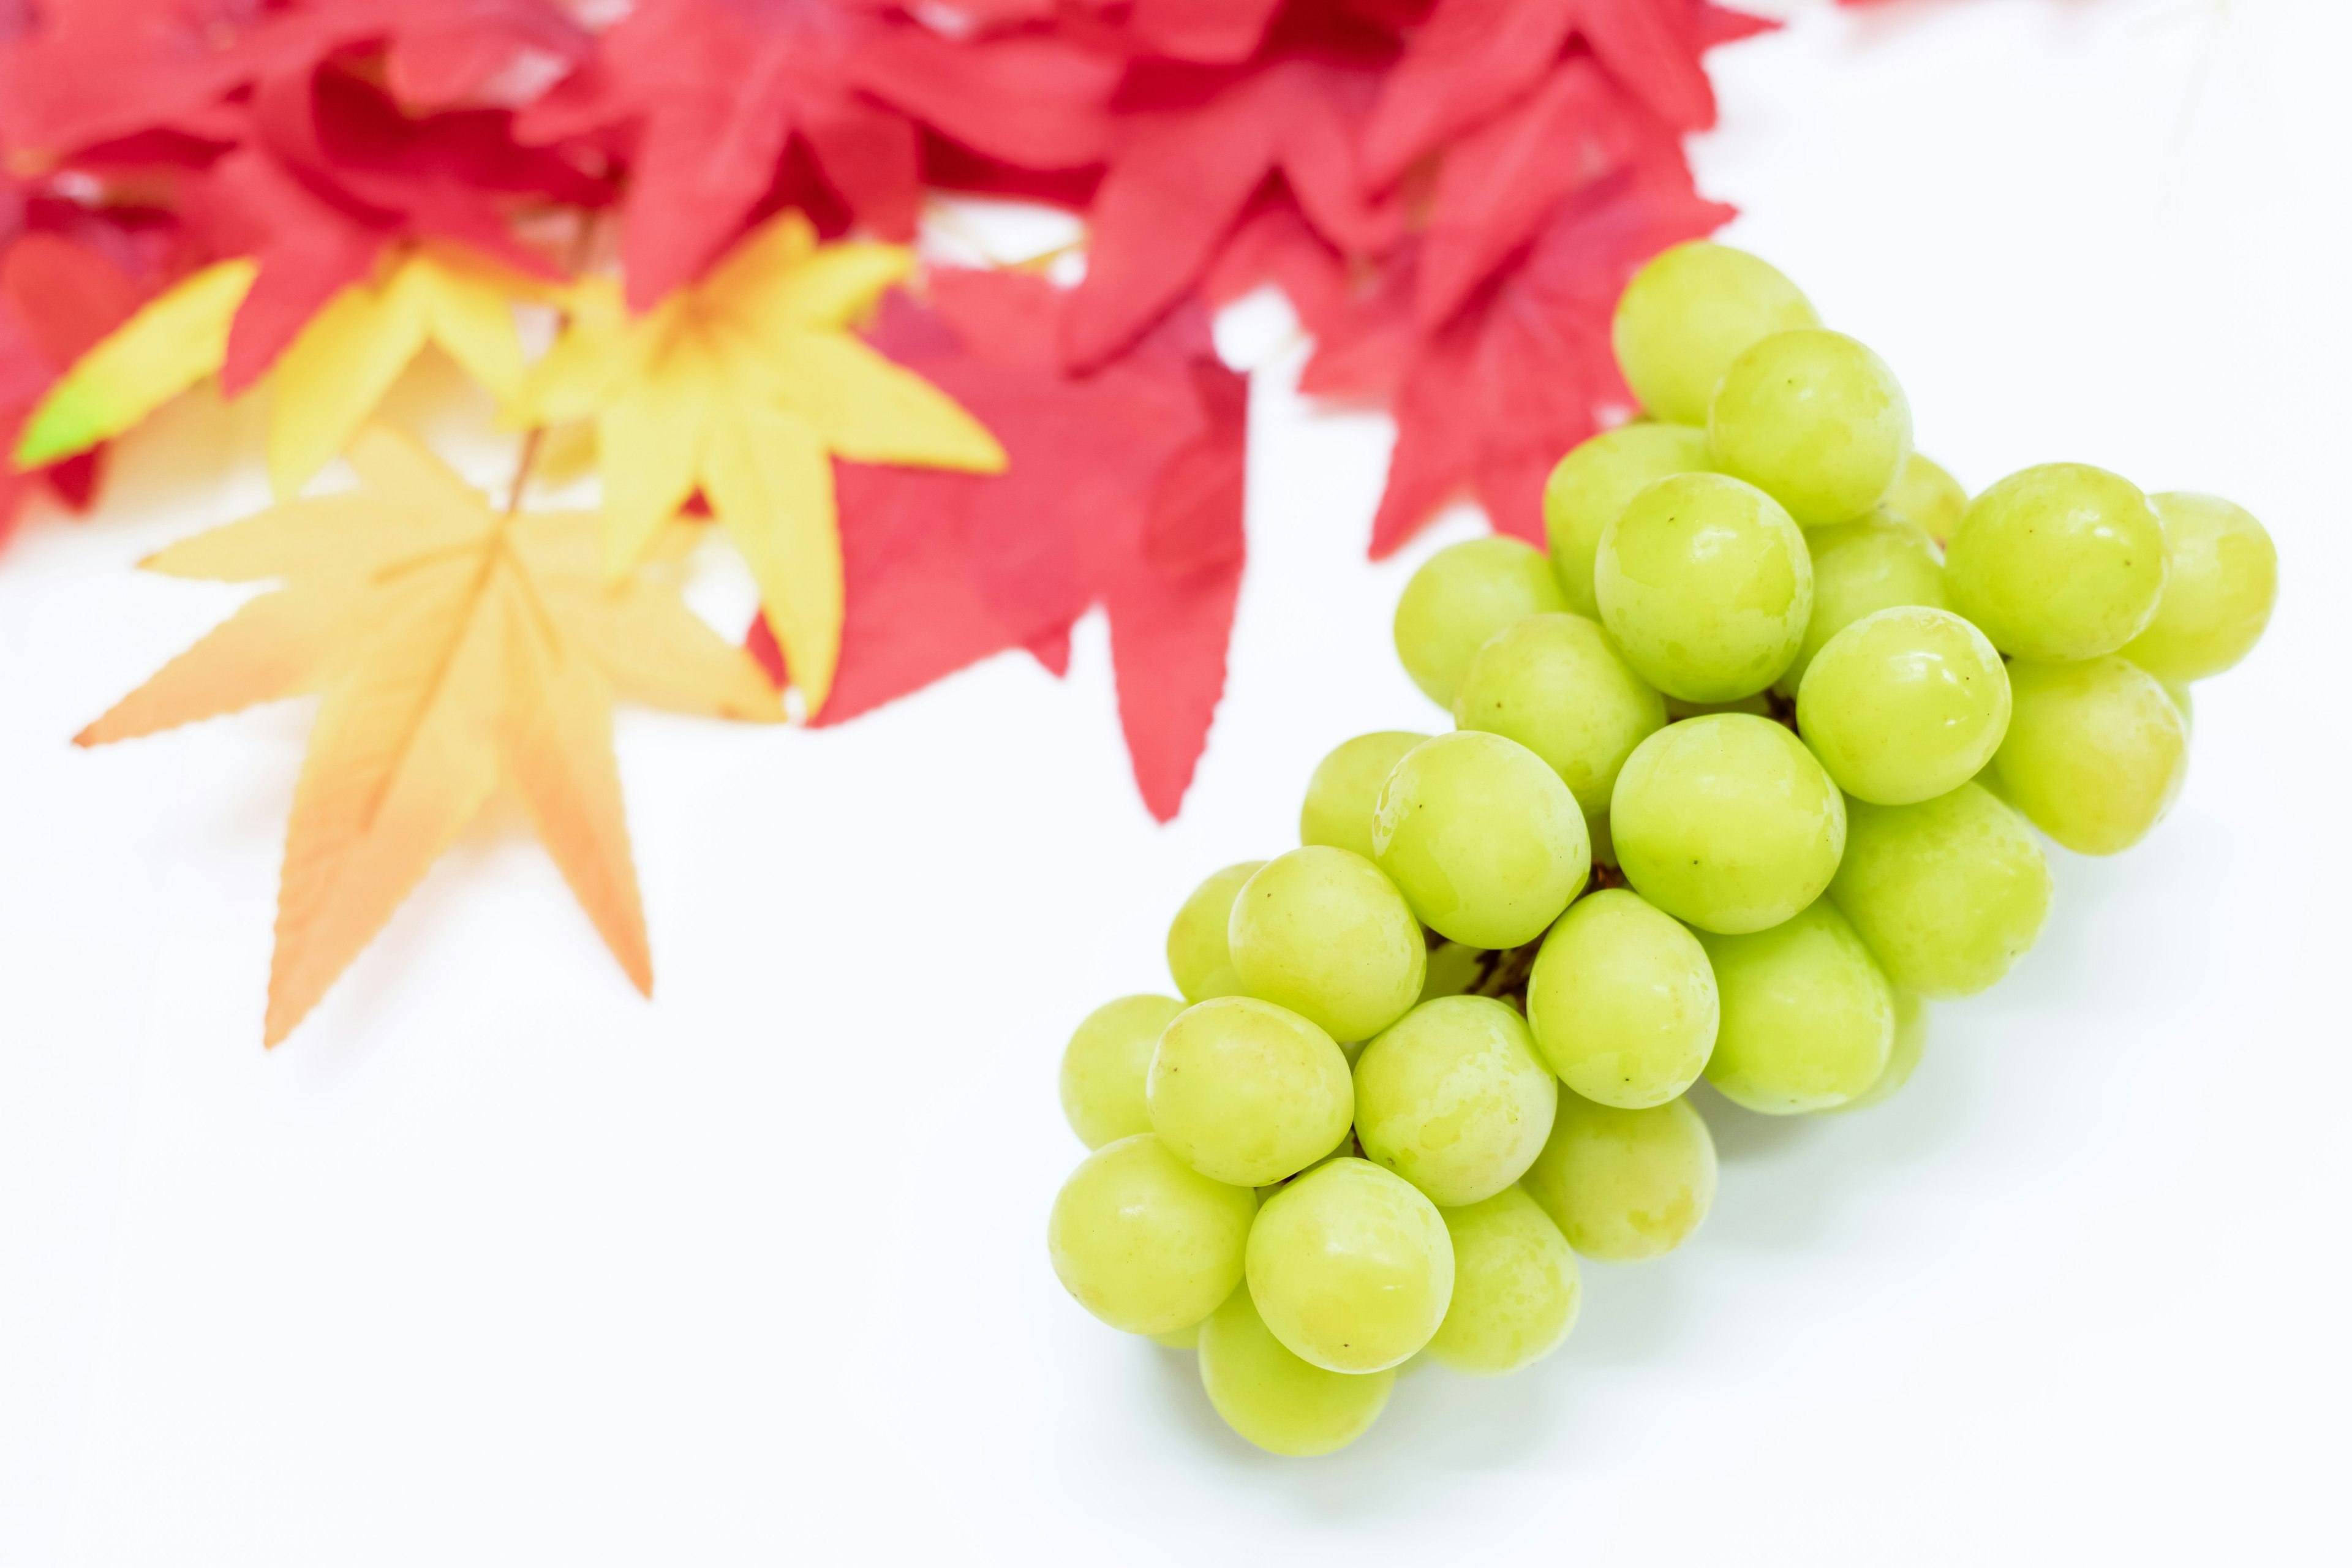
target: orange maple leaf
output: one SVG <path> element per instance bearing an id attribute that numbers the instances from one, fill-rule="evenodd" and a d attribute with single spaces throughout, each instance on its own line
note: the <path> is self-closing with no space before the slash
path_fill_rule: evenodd
<path id="1" fill-rule="evenodd" d="M 278 581 L 76 737 L 88 747 L 307 693 L 322 698 L 292 807 L 280 890 L 264 1043 L 280 1042 L 382 928 L 425 872 L 507 780 L 527 805 L 541 839 L 623 969 L 649 995 L 650 960 L 612 743 L 610 706 L 616 695 L 678 711 L 771 722 L 783 718 L 777 697 L 753 661 L 688 611 L 664 563 L 614 584 L 604 571 L 594 513 L 503 513 L 412 439 L 378 426 L 363 432 L 346 457 L 363 483 L 358 491 L 288 502 L 164 550 L 144 564 L 172 576 L 234 582 Z"/>

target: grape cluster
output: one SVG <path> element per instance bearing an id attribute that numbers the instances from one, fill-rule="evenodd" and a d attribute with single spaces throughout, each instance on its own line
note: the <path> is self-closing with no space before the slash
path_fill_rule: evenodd
<path id="1" fill-rule="evenodd" d="M 1561 1343 L 1580 1307 L 1578 1257 L 1627 1262 L 1671 1251 L 1704 1219 L 1717 1179 L 1710 1135 L 1684 1093 L 1702 1074 L 1730 1101 L 1769 1115 L 1853 1110 L 1898 1091 L 1920 1059 L 1927 999 L 1970 994 L 1997 982 L 2037 938 L 2052 880 L 2032 826 L 2069 850 L 2108 855 L 2139 840 L 2173 802 L 2186 768 L 2189 682 L 2236 664 L 2262 635 L 2276 588 L 2272 542 L 2244 510 L 2204 494 L 2146 495 L 2117 475 L 2074 463 L 2029 468 L 1974 497 L 1912 448 L 1909 406 L 1890 369 L 1862 342 L 1827 330 L 1788 279 L 1748 253 L 1704 242 L 1665 252 L 1628 285 L 1614 320 L 1618 359 L 1647 416 L 1588 440 L 1560 460 L 1545 494 L 1548 552 L 1500 536 L 1441 550 L 1407 584 L 1394 622 L 1406 672 L 1454 718 L 1452 733 L 1368 733 L 1331 751 L 1307 784 L 1298 849 L 1210 876 L 1176 913 L 1166 952 L 1181 994 L 1114 1000 L 1080 1025 L 1061 1064 L 1064 1109 L 1091 1153 L 1060 1192 L 1048 1226 L 1053 1267 L 1076 1299 L 1112 1327 L 1195 1350 L 1209 1398 L 1236 1433 L 1277 1454 L 1318 1455 L 1351 1442 L 1381 1414 L 1398 1367 L 1420 1354 L 1473 1374 L 1521 1368 Z"/>

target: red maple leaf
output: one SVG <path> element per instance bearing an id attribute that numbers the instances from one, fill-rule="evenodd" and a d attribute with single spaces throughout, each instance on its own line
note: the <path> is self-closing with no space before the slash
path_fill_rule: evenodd
<path id="1" fill-rule="evenodd" d="M 1212 271 L 1254 204 L 1292 205 L 1312 232 L 1343 253 L 1380 253 L 1402 237 L 1402 201 L 1370 197 L 1357 153 L 1362 128 L 1395 50 L 1391 39 L 1328 5 L 1301 5 L 1279 18 L 1261 54 L 1240 67 L 1202 67 L 1146 59 L 1133 66 L 1114 101 L 1110 163 L 1091 208 L 1087 274 L 1064 320 L 1066 358 L 1075 366 L 1096 365 L 1119 352 Z"/>
<path id="2" fill-rule="evenodd" d="M 521 134 L 541 142 L 619 132 L 632 170 L 623 252 L 631 301 L 642 308 L 695 277 L 764 205 L 797 148 L 848 216 L 891 239 L 910 237 L 920 198 L 919 120 L 993 158 L 1033 168 L 1082 167 L 1099 159 L 1102 148 L 1101 106 L 1117 79 L 1116 59 L 1056 37 L 1027 33 L 954 43 L 903 20 L 886 0 L 646 0 L 601 38 L 595 59 L 523 113 Z"/>
<path id="3" fill-rule="evenodd" d="M 1136 0 L 1129 12 L 1128 28 L 1149 53 L 1165 58 L 1211 63 L 1230 63 L 1248 58 L 1260 45 L 1283 0 Z"/>
<path id="4" fill-rule="evenodd" d="M 947 392 L 999 436 L 1012 460 L 1001 477 L 840 464 L 837 470 L 847 595 L 841 663 L 820 724 L 836 724 L 995 652 L 1024 647 L 1057 670 L 1066 658 L 1068 626 L 1093 604 L 1108 611 L 1123 730 L 1140 793 L 1156 818 L 1172 818 L 1189 784 L 1223 684 L 1226 647 L 1243 565 L 1242 489 L 1246 382 L 1216 360 L 1201 308 L 1177 310 L 1116 362 L 1089 375 L 1062 370 L 1053 347 L 1069 297 L 1032 275 L 946 271 L 932 274 L 930 310 L 894 296 L 873 333 L 877 345 Z M 781 660 L 763 626 L 755 626 L 751 646 L 781 679 Z"/>
<path id="5" fill-rule="evenodd" d="M 1514 107 L 1449 145 L 1438 170 L 1434 198 L 1423 239 L 1414 305 L 1415 321 L 1423 330 L 1434 330 L 1454 313 L 1475 289 L 1525 246 L 1566 194 L 1637 162 L 1678 159 L 1679 136 L 1627 93 L 1580 49 L 1567 58 Z"/>
<path id="6" fill-rule="evenodd" d="M 1640 263 L 1667 245 L 1711 232 L 1733 216 L 1733 209 L 1698 197 L 1678 163 L 1632 167 L 1574 193 L 1555 210 L 1520 264 L 1490 280 L 1464 308 L 1433 333 L 1415 332 L 1409 315 L 1423 255 L 1410 247 L 1384 267 L 1367 294 L 1328 331 L 1299 383 L 1303 391 L 1334 396 L 1393 401 L 1399 433 L 1370 548 L 1377 558 L 1405 543 L 1438 506 L 1466 487 L 1475 494 L 1497 531 L 1540 541 L 1543 481 L 1559 457 L 1632 403 L 1615 370 L 1609 329 L 1617 296 Z"/>
<path id="7" fill-rule="evenodd" d="M 461 241 L 526 272 L 552 277 L 553 268 L 513 239 L 507 215 L 516 200 L 533 197 L 576 205 L 597 205 L 608 195 L 604 185 L 551 151 L 520 146 L 512 140 L 509 111 L 477 108 L 417 116 L 404 112 L 382 88 L 332 67 L 265 80 L 251 94 L 246 143 L 215 163 L 204 181 L 205 201 L 195 208 L 217 253 L 257 256 L 261 268 L 233 325 L 222 382 L 233 393 L 261 374 L 328 298 L 367 275 L 383 247 L 402 238 L 439 237 Z"/>
<path id="8" fill-rule="evenodd" d="M 1571 41 L 1581 40 L 1604 68 L 1668 126 L 1679 131 L 1705 128 L 1715 121 L 1715 99 L 1700 58 L 1706 48 L 1772 25 L 1695 0 L 1438 0 L 1426 25 L 1414 33 L 1398 67 L 1388 79 L 1366 138 L 1365 159 L 1370 176 L 1380 184 L 1394 180 L 1412 163 L 1504 111 L 1543 79 Z"/>
<path id="9" fill-rule="evenodd" d="M 252 0 L 76 0 L 42 7 L 39 23 L 0 51 L 0 137 L 60 158 L 100 145 L 159 132 L 217 142 L 235 142 L 241 128 L 230 99 L 264 78 L 299 74 L 341 52 L 380 47 L 390 90 L 410 108 L 441 109 L 480 95 L 509 100 L 544 86 L 589 50 L 589 36 L 555 0 L 310 0 L 289 6 Z"/>

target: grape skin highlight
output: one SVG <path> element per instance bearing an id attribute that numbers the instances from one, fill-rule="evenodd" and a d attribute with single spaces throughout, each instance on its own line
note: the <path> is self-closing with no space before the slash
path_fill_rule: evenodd
<path id="1" fill-rule="evenodd" d="M 1436 1206 L 1404 1179 L 1365 1160 L 1341 1157 L 1322 1164 L 1289 1184 L 1267 1201 L 1247 1237 L 1246 1273 L 1250 1292 L 1269 1331 L 1296 1355 L 1328 1371 L 1363 1374 L 1395 1366 L 1421 1350 L 1439 1327 L 1452 1295 L 1454 1268 L 1450 1240 Z"/>
<path id="2" fill-rule="evenodd" d="M 1131 1333 L 1156 1334 L 1180 1330 L 1208 1316 L 1241 1279 L 1257 1202 L 1249 1189 L 1214 1182 L 1188 1167 L 1149 1132 L 1106 1144 L 1083 1162 L 1061 1189 L 1049 1217 L 1049 1252 L 1057 1278 L 1082 1306 L 1110 1326 Z"/>
<path id="3" fill-rule="evenodd" d="M 1935 799 L 1899 807 L 1857 803 L 1850 807 L 1848 848 L 1829 892 L 1895 984 L 1933 997 L 1956 997 L 1979 993 L 1999 981 L 2033 944 L 2046 919 L 2053 889 L 2046 859 L 2018 814 L 1972 782 Z"/>
<path id="4" fill-rule="evenodd" d="M 1643 679 L 1670 697 L 1707 703 L 1740 698 L 1763 689 L 1790 665 L 1802 643 L 1812 605 L 1812 567 L 1801 531 L 1777 501 L 1751 485 L 1719 474 L 1685 474 L 1660 480 L 1642 490 L 1603 531 L 1595 560 L 1595 587 L 1601 620 L 1625 659 Z"/>
<path id="5" fill-rule="evenodd" d="M 1949 603 L 2006 655 L 2042 661 L 2080 661 L 2117 651 L 2145 629 L 2156 614 L 2168 575 L 2163 526 L 2145 496 L 2125 479 L 2086 465 L 2061 463 L 2031 468 L 1997 482 L 1971 502 L 1947 550 L 1944 581 Z"/>
<path id="6" fill-rule="evenodd" d="M 2012 702 L 2001 657 L 1974 626 L 1947 611 L 1900 606 L 1876 612 L 1844 627 L 1821 650 L 1799 690 L 1797 720 L 1806 743 L 1833 780 L 1851 796 L 1883 805 L 1907 805 L 1948 793 L 1971 778 L 1991 759 L 2006 731 Z"/>
<path id="7" fill-rule="evenodd" d="M 1234 902 L 1227 933 L 1233 963 L 1245 994 L 1295 1011 L 1341 1042 L 1366 1039 L 1402 1015 L 1418 998 L 1424 979 L 1427 946 L 1405 899 L 1374 864 L 1345 850 L 1307 846 L 1270 860 L 1244 885 Z"/>
<path id="8" fill-rule="evenodd" d="M 1706 422 L 1709 400 L 1727 369 L 1747 348 L 1775 332 L 1819 325 L 1819 316 L 1804 295 L 1780 271 L 1748 252 L 1699 240 L 1671 247 L 1640 268 L 1621 296 L 1612 322 L 1612 342 L 1620 371 L 1643 408 L 1657 419 L 1695 426 Z"/>
<path id="9" fill-rule="evenodd" d="M 1359 1376 L 1331 1372 L 1308 1363 L 1286 1350 L 1266 1327 L 1246 1289 L 1235 1290 L 1199 1329 L 1198 1361 L 1204 1388 L 1216 1412 L 1237 1435 L 1264 1450 L 1286 1457 L 1315 1457 L 1346 1447 L 1368 1430 L 1384 1410 L 1396 1375 L 1392 1369 Z"/>
<path id="10" fill-rule="evenodd" d="M 1227 928 L 1234 900 L 1241 887 L 1266 863 L 1256 859 L 1224 867 L 1203 880 L 1186 899 L 1171 925 L 1166 944 L 1167 962 L 1173 979 L 1185 1001 L 1195 1003 L 1216 996 L 1240 994 L 1244 988 L 1231 963 Z"/>
<path id="11" fill-rule="evenodd" d="M 1555 1224 L 1523 1189 L 1514 1184 L 1474 1205 L 1442 1209 L 1455 1259 L 1454 1286 L 1446 1315 L 1426 1349 L 1430 1356 L 1456 1372 L 1492 1376 L 1529 1365 L 1557 1349 L 1573 1327 L 1580 1306 L 1580 1279 L 1574 1255 Z"/>
<path id="12" fill-rule="evenodd" d="M 2137 843 L 2168 811 L 2186 776 L 2187 721 L 2155 678 L 2119 656 L 2064 664 L 2012 663 L 2010 668 L 2014 706 L 2010 732 L 1993 763 L 2005 798 L 2053 840 L 2081 854 L 2111 855 Z"/>
<path id="13" fill-rule="evenodd" d="M 1528 748 L 1559 773 L 1587 816 L 1604 813 L 1618 773 L 1636 744 L 1666 723 L 1663 700 L 1620 658 L 1597 623 L 1578 615 L 1552 614 L 1527 617 L 1496 635 L 1475 655 L 1457 692 L 1454 711 L 1457 727 L 1505 736 Z"/>
<path id="14" fill-rule="evenodd" d="M 1521 1183 L 1579 1254 L 1602 1261 L 1629 1262 L 1662 1256 L 1683 1243 L 1705 1218 L 1717 1186 L 1717 1162 L 1712 1140 L 1701 1117 L 1685 1098 L 1653 1108 L 1631 1110 L 1598 1105 L 1564 1092 L 1551 1138 Z"/>
<path id="15" fill-rule="evenodd" d="M 1678 1097 L 1700 1075 L 1714 1047 L 1719 1016 L 1715 979 L 1703 948 L 1687 929 L 1628 889 L 1601 890 L 1575 902 L 1548 933 L 1533 966 L 1527 994 L 1528 1023 L 1545 1059 L 1566 1085 L 1586 1100 L 1622 1109 L 1644 1109 Z"/>
<path id="16" fill-rule="evenodd" d="M 1424 1003 L 1368 1044 L 1355 1065 L 1356 1133 L 1368 1158 L 1403 1177 L 1442 1207 L 1480 1202 L 1515 1183 L 1549 1138 L 1557 1106 L 1558 1086 L 1517 1010 L 1493 998 L 1462 995 Z"/>
<path id="17" fill-rule="evenodd" d="M 1612 798 L 1611 832 L 1622 870 L 1637 892 L 1667 913 L 1706 931 L 1737 934 L 1779 924 L 1812 902 L 1828 885 L 1844 848 L 1846 824 L 1843 798 L 1798 738 L 1768 719 L 1719 713 L 1680 721 L 1647 739 L 1628 762 Z"/>
<path id="18" fill-rule="evenodd" d="M 1543 496 L 1543 510 L 1551 562 L 1568 610 L 1591 618 L 1599 616 L 1593 584 L 1595 556 L 1601 534 L 1637 493 L 1652 482 L 1679 473 L 1710 470 L 1712 464 L 1705 430 L 1695 426 L 1654 422 L 1626 425 L 1591 437 L 1562 458 L 1548 479 Z"/>
<path id="19" fill-rule="evenodd" d="M 1590 842 L 1583 815 L 1560 776 L 1531 751 L 1504 737 L 1460 730 L 1428 742 L 1400 761 L 1382 790 L 1372 829 L 1379 862 L 1423 924 L 1457 942 L 1487 949 L 1517 946 L 1538 936 L 1582 887 L 1590 869 Z"/>
<path id="20" fill-rule="evenodd" d="M 1354 1111 L 1352 1081 L 1346 1058 L 1328 1033 L 1289 1010 L 1249 997 L 1225 997 L 1197 1004 L 1178 1016 L 1161 1033 L 1149 1068 L 1147 1100 L 1152 1129 L 1169 1150 L 1203 1175 L 1239 1186 L 1256 1187 L 1290 1176 L 1323 1156 L 1347 1133 Z"/>
<path id="21" fill-rule="evenodd" d="M 2216 496 L 2172 491 L 2149 498 L 2164 527 L 2170 567 L 2154 620 L 2120 651 L 2161 681 L 2189 681 L 2219 674 L 2238 663 L 2260 639 L 2273 611 L 2278 584 L 2275 548 L 2261 523 L 2247 510 Z"/>
<path id="22" fill-rule="evenodd" d="M 1310 780 L 1300 817 L 1300 843 L 1344 849 L 1372 859 L 1371 822 L 1380 790 L 1397 760 L 1431 736 L 1416 732 L 1380 731 L 1355 737 L 1334 749 L 1318 764 Z"/>
<path id="23" fill-rule="evenodd" d="M 1178 999 L 1151 994 L 1120 997 L 1097 1009 L 1080 1023 L 1065 1049 L 1060 1074 L 1060 1096 L 1068 1123 L 1089 1150 L 1152 1129 L 1144 1092 L 1150 1059 L 1161 1029 L 1185 1007 Z"/>
<path id="24" fill-rule="evenodd" d="M 1770 493 L 1801 525 L 1833 524 L 1855 518 L 1871 510 L 1893 488 L 1910 451 L 1912 423 L 1908 401 L 1890 368 L 1872 350 L 1851 337 L 1818 328 L 1781 332 L 1755 343 L 1727 369 L 1708 407 L 1707 426 L 1715 466 Z"/>
<path id="25" fill-rule="evenodd" d="M 1401 595 L 1393 623 L 1394 645 L 1407 673 L 1428 697 L 1449 710 L 1463 673 L 1477 650 L 1494 634 L 1528 615 L 1560 612 L 1567 608 L 1550 564 L 1543 553 L 1517 539 L 1498 535 L 1454 544 L 1435 552 L 1415 571 Z"/>

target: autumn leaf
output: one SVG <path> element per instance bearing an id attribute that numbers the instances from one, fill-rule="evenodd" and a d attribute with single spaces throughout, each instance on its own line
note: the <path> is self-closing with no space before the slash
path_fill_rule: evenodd
<path id="1" fill-rule="evenodd" d="M 1224 681 L 1226 650 L 1244 562 L 1242 481 L 1245 450 L 1245 380 L 1216 360 L 1205 310 L 1189 302 L 1164 319 L 1129 353 L 1091 375 L 1066 372 L 1054 348 L 1070 296 L 1032 274 L 938 269 L 929 276 L 928 306 L 892 295 L 873 333 L 875 344 L 940 385 L 1002 435 L 1013 461 L 1002 476 L 845 466 L 839 476 L 849 597 L 838 679 L 821 723 L 839 723 L 992 653 L 1023 647 L 1059 672 L 1072 623 L 1096 604 L 1108 611 L 1121 725 L 1146 806 L 1161 821 L 1175 816 L 1202 752 Z M 755 625 L 752 648 L 781 675 L 784 663 Z"/>
<path id="2" fill-rule="evenodd" d="M 633 320 L 611 279 L 591 279 L 572 295 L 570 329 L 531 371 L 514 415 L 523 424 L 596 420 L 608 571 L 625 573 L 698 489 L 747 562 L 811 713 L 824 704 L 836 662 L 844 594 L 831 456 L 858 462 L 993 472 L 1004 467 L 1005 453 L 990 433 L 946 395 L 858 340 L 849 327 L 914 267 L 910 250 L 869 242 L 820 246 L 806 217 L 789 212 L 756 231 L 699 281 Z"/>
<path id="3" fill-rule="evenodd" d="M 124 433 L 163 404 L 217 371 L 225 355 L 231 321 L 251 284 L 257 268 L 251 260 L 238 258 L 201 269 L 144 305 L 117 330 L 93 346 L 51 387 L 26 420 L 14 457 L 26 466 L 54 461 Z"/>
<path id="4" fill-rule="evenodd" d="M 1677 131 L 1703 129 L 1715 121 L 1715 100 L 1700 58 L 1706 47 L 1722 37 L 1698 0 L 1439 0 L 1426 24 L 1415 31 L 1397 68 L 1388 76 L 1365 138 L 1365 161 L 1372 180 L 1385 184 L 1416 160 L 1496 116 L 1545 78 L 1571 40 L 1578 40 L 1656 117 Z"/>
<path id="5" fill-rule="evenodd" d="M 12 452 L 26 420 L 66 368 L 137 308 L 140 285 L 101 250 L 61 234 L 32 229 L 0 243 L 0 540 L 5 540 L 36 482 L 44 482 L 69 507 L 86 507 L 96 485 L 98 453 L 92 449 L 51 464 L 17 464 Z"/>
<path id="6" fill-rule="evenodd" d="M 429 343 L 437 345 L 496 395 L 509 399 L 520 389 L 525 361 L 509 300 L 542 292 L 533 281 L 452 245 L 429 242 L 392 247 L 380 255 L 372 279 L 344 287 L 305 325 L 272 371 L 275 387 L 268 438 L 268 469 L 278 496 L 291 497 L 348 443 L 409 363 Z M 168 400 L 224 366 L 233 319 L 247 299 L 257 265 L 242 258 L 214 265 L 152 301 L 83 358 L 50 392 L 28 421 L 17 455 L 20 463 L 49 462 L 124 432 Z"/>
<path id="7" fill-rule="evenodd" d="M 74 0 L 39 7 L 39 21 L 20 39 L 0 49 L 0 132 L 18 145 L 62 153 L 158 129 L 233 140 L 235 117 L 225 101 L 263 77 L 299 73 L 353 46 L 381 45 L 388 85 L 405 106 L 432 109 L 454 103 L 501 78 L 526 78 L 584 56 L 590 41 L 582 26 L 553 0 L 310 0 L 298 6 L 263 5 L 244 0 Z"/>
<path id="8" fill-rule="evenodd" d="M 1587 56 L 1572 55 L 1511 109 L 1451 144 L 1439 167 L 1414 302 L 1416 321 L 1423 330 L 1435 331 L 1526 244 L 1569 193 L 1642 159 L 1671 163 L 1680 158 L 1678 136 L 1626 93 Z"/>
<path id="9" fill-rule="evenodd" d="M 1401 205 L 1369 195 L 1356 149 L 1391 50 L 1384 40 L 1328 24 L 1314 31 L 1276 35 L 1260 56 L 1243 65 L 1213 68 L 1147 61 L 1131 71 L 1115 100 L 1111 155 L 1091 208 L 1087 276 L 1065 315 L 1064 348 L 1073 369 L 1098 365 L 1125 348 L 1219 265 L 1253 202 L 1291 203 L 1314 232 L 1342 252 L 1379 252 L 1402 237 Z"/>
<path id="10" fill-rule="evenodd" d="M 452 246 L 427 244 L 390 249 L 380 258 L 374 279 L 341 289 L 303 329 L 276 365 L 267 463 L 274 491 L 282 499 L 291 496 L 352 437 L 404 368 L 428 343 L 437 345 L 494 395 L 506 400 L 520 392 L 525 360 L 509 300 L 543 292 L 530 280 Z"/>
<path id="11" fill-rule="evenodd" d="M 600 568 L 592 515 L 502 513 L 410 438 L 373 426 L 348 452 L 361 490 L 287 503 L 164 550 L 146 565 L 167 575 L 226 582 L 278 581 L 76 738 L 85 747 L 107 743 L 302 694 L 322 697 L 292 807 L 280 890 L 264 1041 L 281 1042 L 379 931 L 431 865 L 506 781 L 526 803 L 540 837 L 615 958 L 640 992 L 651 993 L 650 959 L 612 747 L 610 705 L 617 696 L 688 713 L 756 721 L 781 719 L 774 694 L 754 664 L 688 612 L 667 576 L 651 573 L 614 584 Z"/>
<path id="12" fill-rule="evenodd" d="M 513 211 L 526 203 L 593 208 L 608 198 L 609 186 L 549 150 L 519 145 L 510 135 L 512 116 L 504 110 L 474 109 L 415 115 L 404 112 L 382 87 L 346 69 L 331 68 L 263 79 L 243 104 L 240 143 L 206 171 L 194 203 L 217 255 L 251 255 L 260 270 L 235 321 L 222 373 L 225 390 L 235 395 L 264 373 L 337 293 L 372 279 L 387 250 L 430 240 L 461 247 L 519 273 L 556 281 L 557 268 L 513 236 Z"/>
<path id="13" fill-rule="evenodd" d="M 920 121 L 988 155 L 1033 168 L 1077 169 L 1102 156 L 1102 105 L 1118 77 L 1114 57 L 1042 33 L 949 39 L 881 5 L 845 0 L 748 5 L 737 0 L 643 0 L 600 38 L 594 58 L 522 113 L 519 130 L 527 142 L 555 143 L 619 132 L 635 174 L 626 201 L 623 256 L 630 303 L 643 310 L 694 279 L 737 237 L 785 174 L 807 173 L 804 205 L 828 206 L 885 239 L 910 239 L 922 196 Z"/>

